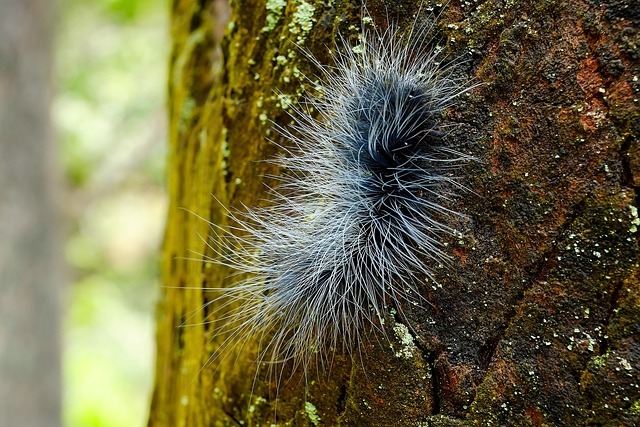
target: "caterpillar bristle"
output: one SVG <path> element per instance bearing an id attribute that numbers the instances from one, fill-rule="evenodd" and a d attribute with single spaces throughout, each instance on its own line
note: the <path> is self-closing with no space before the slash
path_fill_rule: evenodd
<path id="1" fill-rule="evenodd" d="M 340 48 L 332 54 L 333 66 L 324 66 L 310 55 L 309 59 L 320 69 L 324 86 L 319 96 L 310 96 L 299 106 L 292 106 L 293 126 L 275 128 L 288 142 L 285 154 L 271 161 L 287 171 L 271 191 L 271 205 L 227 213 L 234 226 L 228 230 L 212 225 L 213 235 L 208 244 L 215 256 L 210 261 L 227 266 L 245 278 L 230 287 L 216 289 L 217 313 L 229 322 L 213 333 L 227 335 L 215 358 L 249 336 L 260 342 L 259 362 L 281 363 L 290 360 L 306 372 L 313 359 L 321 369 L 331 364 L 331 350 L 340 350 L 353 356 L 365 335 L 388 335 L 384 325 L 391 306 L 402 317 L 404 303 L 425 305 L 419 286 L 427 279 L 435 281 L 433 267 L 451 261 L 442 244 L 443 235 L 455 233 L 451 218 L 462 215 L 448 207 L 462 187 L 453 172 L 472 157 L 445 145 L 446 128 L 440 124 L 442 112 L 472 86 L 453 75 L 458 61 L 446 61 L 428 39 L 432 27 L 427 23 L 402 36 L 393 25 L 383 31 L 363 29 L 360 48 L 354 49 L 340 36 Z"/>

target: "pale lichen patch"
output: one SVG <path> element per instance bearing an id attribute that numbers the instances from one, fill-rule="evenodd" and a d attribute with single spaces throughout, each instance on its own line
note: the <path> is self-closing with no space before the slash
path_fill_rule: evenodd
<path id="1" fill-rule="evenodd" d="M 314 20 L 315 7 L 303 0 L 301 0 L 298 4 L 294 13 L 292 22 L 289 25 L 289 30 L 291 34 L 297 35 L 296 43 L 299 45 L 303 44 L 308 34 L 313 27 Z"/>
<path id="2" fill-rule="evenodd" d="M 403 346 L 400 350 L 395 353 L 396 357 L 401 357 L 407 359 L 413 358 L 413 352 L 416 348 L 415 344 L 414 339 L 409 330 L 404 324 L 397 323 L 393 328 L 394 331 L 397 337 L 400 341 Z"/>
<path id="3" fill-rule="evenodd" d="M 283 14 L 284 9 L 286 6 L 286 0 L 268 0 L 266 6 L 268 12 L 266 18 L 266 25 L 262 28 L 262 32 L 268 32 L 274 29 L 276 25 L 281 18 Z"/>
<path id="4" fill-rule="evenodd" d="M 306 403 L 305 401 L 305 410 L 307 415 L 312 423 L 317 426 L 321 420 L 321 419 L 317 412 L 317 408 L 312 403 L 307 401 Z"/>

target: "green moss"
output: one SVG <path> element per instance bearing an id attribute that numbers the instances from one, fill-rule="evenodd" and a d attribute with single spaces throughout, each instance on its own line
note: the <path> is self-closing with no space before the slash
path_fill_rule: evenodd
<path id="1" fill-rule="evenodd" d="M 628 411 L 630 415 L 640 415 L 640 400 L 636 400 L 631 406 Z"/>
<path id="2" fill-rule="evenodd" d="M 175 88 L 180 88 L 183 76 L 183 71 L 187 65 L 192 54 L 197 45 L 201 44 L 205 39 L 205 31 L 201 28 L 189 35 L 184 46 L 180 52 L 180 54 L 176 60 L 173 69 L 173 81 L 172 83 Z"/>
<path id="3" fill-rule="evenodd" d="M 192 98 L 187 98 L 183 103 L 179 118 L 179 130 L 181 133 L 186 130 L 192 113 L 196 106 L 196 101 Z"/>
<path id="4" fill-rule="evenodd" d="M 609 357 L 609 352 L 608 352 L 604 354 L 593 358 L 590 363 L 591 367 L 595 370 L 599 370 L 603 368 L 606 364 L 607 360 Z"/>

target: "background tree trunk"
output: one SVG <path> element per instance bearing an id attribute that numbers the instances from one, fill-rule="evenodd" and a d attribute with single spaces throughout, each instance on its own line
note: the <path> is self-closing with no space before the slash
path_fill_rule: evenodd
<path id="1" fill-rule="evenodd" d="M 216 62 L 221 14 L 213 1 L 174 0 L 172 16 L 173 53 L 171 58 L 169 187 L 171 203 L 164 246 L 163 281 L 166 286 L 158 314 L 158 356 L 155 388 L 149 426 L 270 425 L 312 425 L 377 426 L 640 426 L 640 298 L 638 260 L 638 191 L 640 184 L 640 155 L 638 150 L 640 73 L 638 54 L 640 9 L 636 1 L 451 1 L 444 7 L 425 0 L 421 8 L 438 13 L 437 35 L 452 56 L 467 55 L 460 71 L 484 84 L 446 114 L 446 121 L 460 123 L 451 136 L 461 148 L 482 160 L 463 171 L 464 183 L 472 190 L 456 202 L 469 217 L 461 238 L 447 242 L 456 262 L 437 277 L 440 284 L 424 294 L 433 305 L 408 309 L 413 345 L 394 337 L 366 346 L 361 364 L 339 356 L 330 373 L 311 377 L 306 394 L 301 373 L 285 371 L 276 410 L 274 398 L 277 386 L 260 367 L 254 384 L 256 343 L 248 342 L 241 356 L 209 360 L 220 343 L 210 324 L 201 324 L 212 310 L 201 308 L 212 298 L 205 291 L 184 288 L 228 285 L 228 271 L 209 263 L 190 261 L 194 253 L 210 254 L 201 236 L 209 235 L 208 225 L 196 215 L 224 225 L 226 215 L 215 197 L 226 206 L 256 205 L 264 195 L 263 175 L 279 172 L 260 160 L 271 158 L 278 149 L 268 138 L 287 144 L 271 131 L 267 118 L 283 125 L 289 121 L 273 88 L 298 102 L 306 84 L 294 69 L 312 77 L 316 71 L 291 40 L 312 52 L 322 64 L 330 62 L 326 46 L 333 46 L 338 30 L 349 39 L 357 37 L 361 13 L 360 4 L 345 2 L 246 0 L 233 2 L 222 45 L 221 68 Z M 371 1 L 366 4 L 377 26 L 384 28 L 389 18 L 403 28 L 412 23 L 419 6 L 412 1 Z M 405 345 L 410 357 L 395 355 Z M 312 10 L 312 18 L 306 21 L 304 11 Z"/>
<path id="2" fill-rule="evenodd" d="M 0 5 L 0 426 L 55 427 L 61 424 L 60 326 L 64 260 L 60 219 L 62 182 L 50 119 L 51 97 L 51 73 L 55 2 L 50 0 L 1 0 Z"/>

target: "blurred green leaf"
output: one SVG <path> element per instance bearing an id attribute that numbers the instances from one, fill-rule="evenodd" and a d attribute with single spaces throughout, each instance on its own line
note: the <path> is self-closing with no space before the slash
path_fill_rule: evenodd
<path id="1" fill-rule="evenodd" d="M 74 202 L 72 232 L 65 249 L 76 280 L 69 292 L 69 311 L 66 322 L 64 363 L 65 379 L 65 423 L 67 427 L 106 426 L 140 426 L 145 424 L 152 385 L 154 341 L 153 313 L 157 291 L 158 258 L 166 207 L 164 184 L 165 147 L 164 116 L 167 59 L 169 47 L 166 1 L 142 0 L 62 0 L 56 58 L 57 93 L 54 105 L 54 120 L 57 126 L 64 164 Z"/>

